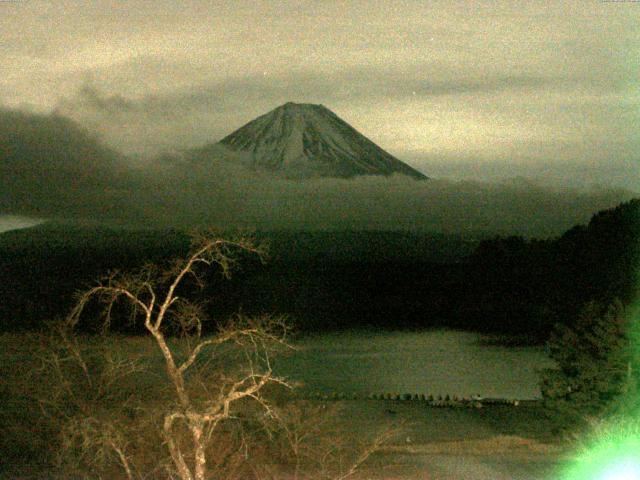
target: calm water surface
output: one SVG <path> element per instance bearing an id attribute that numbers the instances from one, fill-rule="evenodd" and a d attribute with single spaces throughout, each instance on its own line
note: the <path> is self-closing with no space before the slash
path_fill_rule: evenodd
<path id="1" fill-rule="evenodd" d="M 480 343 L 481 336 L 471 332 L 445 331 L 420 332 L 342 332 L 304 338 L 296 343 L 300 350 L 278 361 L 275 369 L 278 374 L 303 382 L 305 390 L 314 391 L 355 393 L 361 395 L 372 393 L 416 393 L 467 396 L 478 394 L 487 397 L 499 397 L 525 399 L 540 398 L 537 370 L 554 366 L 542 348 L 489 346 Z"/>

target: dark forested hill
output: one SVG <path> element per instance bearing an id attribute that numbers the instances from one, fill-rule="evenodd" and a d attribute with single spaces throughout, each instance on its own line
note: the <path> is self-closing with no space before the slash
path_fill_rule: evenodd
<path id="1" fill-rule="evenodd" d="M 0 235 L 0 299 L 0 330 L 16 330 L 33 328 L 54 317 L 65 315 L 71 308 L 75 292 L 90 286 L 110 269 L 130 269 L 148 262 L 161 262 L 177 255 L 182 255 L 188 251 L 189 241 L 185 235 L 175 231 L 167 231 L 161 236 L 151 231 L 127 232 L 126 236 L 121 230 L 98 227 L 79 227 L 67 224 L 47 224 L 25 229 L 6 232 Z"/>
<path id="2" fill-rule="evenodd" d="M 640 261 L 640 200 L 634 200 L 595 214 L 587 226 L 576 226 L 557 239 L 529 240 L 519 237 L 501 237 L 476 241 L 448 235 L 377 232 L 258 233 L 254 236 L 271 244 L 267 264 L 246 259 L 228 282 L 212 273 L 208 289 L 197 293 L 207 302 L 215 320 L 242 309 L 246 313 L 287 313 L 300 329 L 322 330 L 366 325 L 389 328 L 444 326 L 525 335 L 533 341 L 544 341 L 555 322 L 571 323 L 584 303 L 590 300 L 605 302 L 617 297 L 628 304 L 636 294 Z M 129 270 L 148 262 L 163 263 L 188 253 L 189 235 L 179 231 L 130 231 L 100 227 L 85 228 L 69 225 L 51 224 L 0 234 L 0 329 L 38 328 L 46 320 L 65 314 L 72 307 L 74 291 L 88 286 L 110 269 Z"/>
<path id="3" fill-rule="evenodd" d="M 526 240 L 520 237 L 500 237 L 483 241 L 469 258 L 465 285 L 460 288 L 461 300 L 456 317 L 461 323 L 473 323 L 474 319 L 489 329 L 504 329 L 510 331 L 531 330 L 545 336 L 554 323 L 572 323 L 585 303 L 591 300 L 607 304 L 617 297 L 625 303 L 633 302 L 638 293 L 640 261 L 640 199 L 635 199 L 594 215 L 588 225 L 576 226 L 557 239 L 541 240 Z"/>
<path id="4" fill-rule="evenodd" d="M 434 265 L 455 264 L 471 252 L 477 242 L 449 235 L 390 232 L 314 232 L 288 233 L 258 232 L 253 236 L 268 245 L 268 260 L 266 265 L 246 259 L 228 283 L 212 276 L 213 285 L 204 293 L 214 300 L 218 314 L 229 314 L 240 308 L 250 312 L 262 313 L 273 312 L 291 314 L 303 324 L 328 325 L 371 322 L 367 311 L 376 314 L 375 324 L 379 322 L 380 312 L 385 311 L 385 322 L 393 323 L 394 316 L 406 317 L 393 297 L 401 292 L 400 299 L 411 298 L 418 289 L 418 276 L 435 277 Z M 74 292 L 92 284 L 110 269 L 130 270 L 147 263 L 162 263 L 187 254 L 190 241 L 187 233 L 174 230 L 145 230 L 135 231 L 102 227 L 83 227 L 66 224 L 44 224 L 32 228 L 7 232 L 0 235 L 0 297 L 0 328 L 10 330 L 36 327 L 48 319 L 65 314 L 72 307 Z M 376 292 L 376 303 L 368 300 L 372 290 Z M 439 273 L 433 282 L 440 283 L 443 276 Z M 384 304 L 382 310 L 371 310 Z"/>

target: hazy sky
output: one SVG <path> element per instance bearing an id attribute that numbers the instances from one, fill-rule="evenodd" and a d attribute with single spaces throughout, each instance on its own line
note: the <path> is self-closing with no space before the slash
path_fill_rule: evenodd
<path id="1" fill-rule="evenodd" d="M 557 183 L 605 183 L 634 188 L 640 181 L 640 65 L 640 3 L 595 1 L 364 1 L 145 1 L 16 0 L 0 2 L 0 104 L 44 112 L 55 109 L 99 130 L 106 141 L 126 152 L 153 153 L 165 148 L 193 146 L 216 140 L 260 114 L 288 100 L 324 104 L 379 145 L 429 175 L 459 178 L 539 177 Z"/>

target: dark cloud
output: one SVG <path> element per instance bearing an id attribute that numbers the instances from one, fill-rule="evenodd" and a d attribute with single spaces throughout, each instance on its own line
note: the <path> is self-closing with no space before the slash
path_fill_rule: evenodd
<path id="1" fill-rule="evenodd" d="M 195 167 L 182 166 L 185 175 L 179 182 L 183 190 L 169 210 L 160 213 L 156 221 L 161 223 L 172 218 L 179 224 L 202 225 L 209 223 L 244 228 L 314 230 L 352 229 L 357 230 L 410 230 L 476 234 L 496 233 L 511 234 L 515 233 L 540 237 L 558 235 L 577 223 L 584 223 L 597 211 L 632 197 L 630 192 L 606 188 L 580 189 L 549 187 L 523 179 L 493 184 L 474 181 L 454 181 L 440 180 L 416 181 L 403 176 L 383 177 L 360 177 L 352 180 L 322 179 L 291 181 L 270 177 L 263 173 L 243 171 L 227 159 Z"/>
<path id="2" fill-rule="evenodd" d="M 101 143 L 73 122 L 56 115 L 45 116 L 13 111 L 0 111 L 0 213 L 111 222 L 133 226 L 174 226 L 184 228 L 215 226 L 226 228 L 315 230 L 353 229 L 358 230 L 409 230 L 478 233 L 517 233 L 532 236 L 558 235 L 575 224 L 585 222 L 597 211 L 632 197 L 630 192 L 604 188 L 585 190 L 550 186 L 525 180 L 490 184 L 476 181 L 414 180 L 404 177 L 361 177 L 350 180 L 334 179 L 288 180 L 257 170 L 248 170 L 237 155 L 215 146 L 195 157 L 187 152 L 145 160 L 137 170 L 123 167 L 133 163 Z"/>
<path id="3" fill-rule="evenodd" d="M 432 72 L 433 67 L 427 65 L 407 70 L 361 67 L 355 67 L 336 73 L 323 75 L 318 73 L 301 71 L 280 75 L 255 75 L 224 79 L 201 84 L 195 87 L 161 94 L 149 94 L 139 98 L 127 98 L 125 93 L 107 94 L 94 83 L 86 82 L 75 95 L 60 102 L 58 109 L 86 108 L 93 109 L 98 113 L 112 114 L 132 112 L 145 113 L 149 115 L 187 115 L 195 110 L 212 109 L 222 111 L 245 106 L 247 101 L 261 101 L 276 106 L 279 100 L 285 101 L 302 97 L 323 98 L 329 101 L 354 100 L 380 100 L 387 97 L 400 98 L 418 95 L 425 96 L 452 95 L 466 93 L 489 92 L 511 89 L 533 89 L 558 85 L 572 81 L 567 78 L 526 75 L 506 75 L 490 74 L 475 78 L 470 78 L 462 72 Z"/>
<path id="4" fill-rule="evenodd" d="M 483 74 L 471 76 L 449 69 L 440 68 L 436 75 L 425 65 L 399 71 L 381 68 L 355 67 L 325 76 L 303 71 L 288 75 L 253 75 L 201 83 L 197 86 L 137 97 L 130 92 L 111 92 L 101 88 L 99 79 L 87 83 L 75 94 L 60 102 L 57 110 L 96 130 L 108 144 L 127 153 L 148 156 L 183 148 L 197 147 L 217 141 L 252 119 L 289 100 L 322 103 L 339 112 L 360 101 L 362 105 L 382 105 L 398 99 L 433 99 L 424 104 L 425 111 L 417 117 L 399 107 L 397 115 L 378 120 L 364 117 L 364 126 L 354 122 L 355 127 L 374 140 L 377 128 L 387 136 L 376 142 L 427 175 L 490 180 L 521 176 L 540 178 L 543 183 L 568 183 L 576 186 L 595 183 L 635 188 L 640 179 L 636 158 L 638 143 L 631 130 L 636 113 L 623 105 L 626 94 L 590 97 L 586 102 L 575 91 L 589 86 L 593 80 L 564 76 Z M 404 138 L 410 128 L 423 129 L 425 134 Z M 510 91 L 514 96 L 510 102 L 499 99 Z M 352 111 L 347 121 L 359 119 Z M 372 108 L 364 108 L 358 114 L 365 114 Z M 532 102 L 520 100 L 528 96 Z"/>
<path id="5" fill-rule="evenodd" d="M 143 106 L 131 100 L 127 99 L 121 95 L 107 95 L 101 92 L 89 83 L 85 83 L 80 89 L 78 93 L 78 97 L 87 107 L 95 109 L 97 111 L 104 112 L 109 114 L 141 111 Z"/>
<path id="6" fill-rule="evenodd" d="M 66 215 L 103 215 L 111 208 L 118 197 L 118 188 L 126 188 L 126 168 L 121 156 L 114 151 L 102 145 L 97 139 L 68 119 L 55 115 L 40 115 L 10 110 L 0 110 L 0 211 L 7 213 L 29 214 L 37 216 Z"/>
<path id="7" fill-rule="evenodd" d="M 59 112 L 100 133 L 105 142 L 118 150 L 142 155 L 214 142 L 250 120 L 286 101 L 323 103 L 391 153 L 409 151 L 422 154 L 420 163 L 412 165 L 429 174 L 430 163 L 445 157 L 459 163 L 470 155 L 485 160 L 485 174 L 499 158 L 505 171 L 534 158 L 538 168 L 548 164 L 549 179 L 575 178 L 575 169 L 561 170 L 572 162 L 589 166 L 595 151 L 603 173 L 607 165 L 636 159 L 620 151 L 638 152 L 634 125 L 639 123 L 637 98 L 638 58 L 637 26 L 640 12 L 631 2 L 594 2 L 586 9 L 579 0 L 556 2 L 453 2 L 444 0 L 393 2 L 352 1 L 196 2 L 177 6 L 173 3 L 132 0 L 118 6 L 108 2 L 80 3 L 61 0 L 44 5 L 34 2 L 6 2 L 3 6 L 3 69 L 8 73 L 0 77 L 2 101 L 13 106 L 32 105 L 35 111 L 48 111 L 57 105 Z M 538 149 L 538 142 L 547 140 L 553 144 L 543 155 Z M 620 184 L 618 172 L 604 181 Z M 626 179 L 622 185 L 632 186 L 634 180 Z M 578 147 L 567 151 L 567 142 Z"/>
<path id="8" fill-rule="evenodd" d="M 522 76 L 507 75 L 505 76 L 497 76 L 474 80 L 455 82 L 443 82 L 433 85 L 429 85 L 421 91 L 425 95 L 436 95 L 459 94 L 482 92 L 495 92 L 509 90 L 538 90 L 542 88 L 557 87 L 575 81 L 569 78 L 545 76 L 521 75 Z"/>
<path id="9" fill-rule="evenodd" d="M 177 148 L 193 147 L 216 141 L 253 118 L 287 101 L 321 103 L 332 106 L 361 101 L 381 104 L 392 99 L 411 99 L 468 93 L 491 92 L 510 89 L 537 89 L 567 83 L 568 79 L 529 75 L 515 76 L 486 75 L 476 78 L 467 78 L 460 72 L 438 72 L 437 78 L 427 66 L 403 71 L 375 68 L 359 67 L 325 75 L 303 71 L 285 75 L 256 75 L 223 79 L 161 94 L 148 94 L 141 97 L 129 96 L 126 92 L 108 93 L 100 88 L 98 81 L 86 82 L 77 93 L 60 101 L 56 111 L 90 125 L 102 134 L 106 141 L 130 153 L 152 154 Z"/>

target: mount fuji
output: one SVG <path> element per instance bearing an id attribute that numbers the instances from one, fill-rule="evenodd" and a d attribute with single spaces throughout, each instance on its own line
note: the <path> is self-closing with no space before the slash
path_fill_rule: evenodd
<path id="1" fill-rule="evenodd" d="M 418 179 L 428 179 L 425 175 L 404 163 L 376 145 L 323 105 L 293 103 L 289 102 L 253 120 L 221 140 L 216 146 L 237 153 L 243 163 L 248 163 L 254 168 L 270 170 L 289 178 L 330 177 L 350 178 L 361 175 L 389 175 L 399 173 Z"/>

